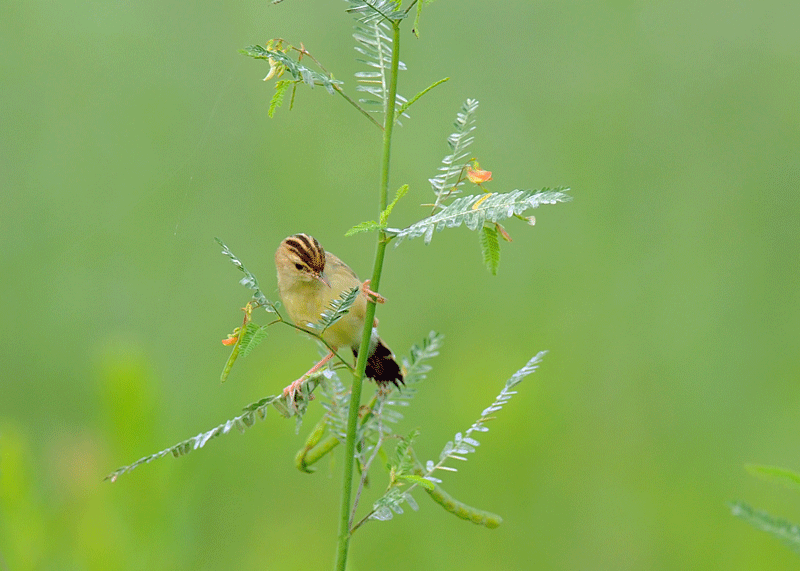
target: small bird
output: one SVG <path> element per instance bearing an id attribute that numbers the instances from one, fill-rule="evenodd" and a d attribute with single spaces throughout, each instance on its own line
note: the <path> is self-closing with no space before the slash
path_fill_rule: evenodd
<path id="1" fill-rule="evenodd" d="M 296 326 L 311 332 L 315 332 L 311 325 L 318 322 L 323 311 L 344 292 L 360 286 L 361 290 L 347 314 L 323 332 L 322 337 L 334 350 L 348 346 L 356 358 L 361 341 L 368 299 L 378 303 L 385 301 L 382 297 L 369 289 L 369 280 L 362 283 L 351 268 L 330 252 L 326 252 L 315 238 L 303 233 L 287 237 L 282 241 L 276 252 L 275 257 L 279 293 L 288 314 Z M 392 382 L 398 389 L 404 381 L 401 370 L 391 351 L 377 335 L 377 318 L 373 325 L 365 374 L 382 387 Z M 294 395 L 305 380 L 333 357 L 335 353 L 331 352 L 304 375 L 283 390 L 285 396 Z"/>

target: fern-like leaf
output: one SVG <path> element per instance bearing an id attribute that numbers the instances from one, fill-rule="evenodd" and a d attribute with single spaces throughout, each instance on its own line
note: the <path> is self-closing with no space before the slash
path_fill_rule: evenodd
<path id="1" fill-rule="evenodd" d="M 423 96 L 431 90 L 436 87 L 446 82 L 451 78 L 446 77 L 435 82 L 420 92 L 415 95 L 412 99 L 404 103 L 398 108 L 396 117 L 394 118 L 397 123 L 400 116 L 404 116 L 409 117 L 404 113 L 409 107 L 415 103 Z"/>
<path id="2" fill-rule="evenodd" d="M 394 461 L 394 466 L 397 474 L 406 474 L 410 473 L 413 467 L 413 459 L 411 455 L 410 448 L 414 441 L 421 431 L 417 428 L 412 431 L 408 436 L 401 438 L 396 447 Z"/>
<path id="3" fill-rule="evenodd" d="M 500 246 L 496 227 L 486 225 L 481 229 L 480 242 L 484 263 L 493 275 L 496 275 L 500 259 Z"/>
<path id="4" fill-rule="evenodd" d="M 252 351 L 256 347 L 267 337 L 267 326 L 259 326 L 249 321 L 241 334 L 242 338 L 240 346 L 240 357 L 247 357 Z"/>
<path id="5" fill-rule="evenodd" d="M 347 0 L 350 6 L 345 11 L 354 15 L 360 23 L 370 24 L 377 20 L 384 21 L 401 20 L 405 18 L 405 13 L 401 9 L 401 2 L 398 0 Z"/>
<path id="6" fill-rule="evenodd" d="M 460 179 L 460 175 L 467 162 L 468 153 L 465 151 L 474 140 L 472 133 L 475 128 L 475 115 L 479 102 L 473 99 L 467 99 L 458 113 L 454 125 L 456 129 L 446 140 L 451 151 L 442 161 L 442 165 L 438 169 L 441 173 L 428 180 L 436 196 L 434 211 L 440 206 L 445 199 L 460 192 L 459 187 L 464 183 Z"/>
<path id="7" fill-rule="evenodd" d="M 277 309 L 274 303 L 268 300 L 261 290 L 255 277 L 231 251 L 225 243 L 220 238 L 215 238 L 216 242 L 223 248 L 222 253 L 230 258 L 231 261 L 238 269 L 244 273 L 245 277 L 240 280 L 241 284 L 254 291 L 253 298 L 258 304 L 262 306 L 270 313 L 277 313 Z"/>
<path id="8" fill-rule="evenodd" d="M 448 511 L 461 518 L 491 528 L 497 528 L 503 520 L 495 514 L 476 509 L 454 499 L 437 485 L 442 481 L 432 475 L 436 470 L 449 471 L 458 471 L 454 468 L 443 465 L 449 460 L 466 460 L 466 455 L 475 452 L 480 443 L 475 439 L 476 433 L 488 431 L 485 423 L 494 418 L 494 413 L 500 410 L 516 392 L 512 390 L 525 377 L 537 369 L 547 351 L 541 351 L 508 379 L 500 393 L 491 405 L 482 411 L 481 416 L 464 434 L 457 433 L 453 441 L 448 442 L 440 454 L 438 462 L 428 461 L 424 470 L 415 458 L 410 447 L 411 442 L 417 435 L 415 430 L 398 444 L 395 456 L 396 467 L 400 467 L 398 480 L 412 485 L 402 492 L 396 484 L 392 486 L 373 505 L 373 510 L 367 518 L 383 521 L 391 519 L 395 513 L 402 513 L 402 504 L 406 501 L 410 506 L 413 499 L 410 493 L 417 485 L 423 487 L 433 499 Z M 405 475 L 405 470 L 410 470 L 412 474 L 425 479 L 429 483 L 423 484 L 416 479 Z"/>
<path id="9" fill-rule="evenodd" d="M 409 185 L 405 184 L 397 190 L 394 198 L 390 204 L 381 213 L 379 219 L 379 223 L 381 228 L 385 228 L 388 222 L 388 219 L 393 209 L 402 197 L 407 193 L 409 189 Z"/>
<path id="10" fill-rule="evenodd" d="M 385 117 L 388 106 L 389 79 L 391 72 L 391 63 L 393 50 L 392 33 L 390 21 L 404 18 L 404 13 L 400 9 L 400 3 L 393 0 L 348 0 L 350 7 L 347 11 L 356 16 L 356 24 L 353 36 L 357 42 L 355 49 L 364 57 L 356 60 L 369 68 L 367 71 L 359 71 L 355 75 L 358 84 L 356 90 L 370 95 L 358 100 L 366 107 L 374 107 L 370 111 L 382 113 Z M 402 115 L 409 117 L 404 113 L 410 103 L 397 93 L 395 103 L 395 107 L 404 109 Z M 405 64 L 401 60 L 399 70 L 406 70 Z"/>
<path id="11" fill-rule="evenodd" d="M 230 433 L 234 428 L 242 433 L 255 424 L 257 420 L 265 420 L 269 406 L 275 407 L 281 415 L 287 418 L 294 416 L 301 419 L 308 401 L 308 397 L 322 381 L 325 376 L 322 372 L 309 378 L 303 386 L 304 398 L 300 399 L 293 403 L 289 401 L 289 397 L 282 395 L 265 397 L 244 407 L 243 413 L 223 423 L 212 429 L 185 440 L 159 452 L 141 458 L 132 464 L 118 469 L 106 476 L 105 480 L 115 481 L 121 475 L 131 471 L 141 465 L 166 456 L 171 455 L 177 458 L 204 447 L 212 439 Z"/>
<path id="12" fill-rule="evenodd" d="M 800 526 L 781 519 L 776 518 L 765 512 L 756 510 L 741 501 L 730 504 L 731 511 L 733 515 L 742 519 L 757 529 L 764 531 L 776 538 L 787 546 L 796 553 L 800 554 Z"/>
<path id="13" fill-rule="evenodd" d="M 276 82 L 275 87 L 276 91 L 272 98 L 268 111 L 268 116 L 272 119 L 276 110 L 282 105 L 285 93 L 288 88 L 293 82 L 286 80 L 280 80 Z"/>
<path id="14" fill-rule="evenodd" d="M 397 245 L 405 239 L 411 239 L 423 236 L 426 244 L 430 243 L 434 232 L 438 232 L 446 228 L 453 228 L 464 224 L 471 230 L 477 230 L 488 222 L 493 223 L 522 213 L 529 209 L 536 208 L 543 204 L 553 204 L 570 201 L 572 197 L 565 193 L 570 189 L 543 190 L 539 191 L 529 191 L 517 190 L 507 193 L 493 193 L 461 197 L 440 211 L 404 229 L 387 228 L 385 232 L 389 235 L 397 238 Z"/>
<path id="15" fill-rule="evenodd" d="M 385 521 L 391 520 L 395 514 L 400 514 L 404 513 L 402 506 L 403 503 L 407 503 L 415 511 L 419 510 L 416 502 L 410 494 L 403 492 L 399 487 L 393 487 L 373 504 L 373 513 L 370 515 L 370 519 Z"/>
<path id="16" fill-rule="evenodd" d="M 318 85 L 322 86 L 331 94 L 335 94 L 335 86 L 342 83 L 321 72 L 314 70 L 295 60 L 282 51 L 269 49 L 259 45 L 251 45 L 239 52 L 255 59 L 273 60 L 284 67 L 292 76 L 297 81 L 301 81 L 311 87 Z"/>
<path id="17" fill-rule="evenodd" d="M 439 484 L 439 479 L 432 476 L 435 470 L 456 471 L 457 469 L 443 465 L 448 460 L 455 460 L 466 461 L 466 455 L 474 452 L 479 443 L 475 437 L 477 433 L 489 431 L 485 423 L 494 418 L 494 414 L 503 408 L 516 392 L 512 390 L 517 385 L 528 375 L 535 372 L 547 351 L 541 351 L 536 355 L 524 366 L 508 379 L 500 393 L 492 404 L 481 412 L 481 417 L 468 428 L 463 435 L 459 432 L 455 435 L 454 440 L 447 443 L 440 454 L 437 464 L 430 460 L 426 463 L 426 470 L 425 477 Z"/>
<path id="18" fill-rule="evenodd" d="M 800 474 L 787 469 L 775 466 L 759 465 L 747 465 L 746 468 L 750 473 L 766 480 L 776 482 L 796 491 L 800 491 Z"/>
<path id="19" fill-rule="evenodd" d="M 319 321 L 313 325 L 314 330 L 318 331 L 320 335 L 337 322 L 345 315 L 347 314 L 359 295 L 361 288 L 357 286 L 347 290 L 343 291 L 337 299 L 332 300 L 328 306 L 322 313 Z"/>
<path id="20" fill-rule="evenodd" d="M 409 188 L 408 183 L 399 188 L 392 202 L 382 211 L 378 222 L 372 221 L 372 220 L 359 223 L 351 228 L 346 232 L 345 236 L 351 236 L 358 233 L 367 232 L 384 229 L 387 225 L 388 219 L 393 209 L 397 203 L 407 192 Z"/>
<path id="21" fill-rule="evenodd" d="M 362 222 L 352 227 L 346 232 L 345 236 L 348 237 L 359 233 L 368 232 L 382 229 L 381 225 L 373 220 Z"/>

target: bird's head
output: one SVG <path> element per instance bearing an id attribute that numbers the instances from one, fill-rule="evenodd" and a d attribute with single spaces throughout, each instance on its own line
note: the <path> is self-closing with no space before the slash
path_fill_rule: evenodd
<path id="1" fill-rule="evenodd" d="M 330 287 L 330 283 L 325 275 L 325 252 L 317 240 L 311 236 L 302 233 L 287 237 L 282 241 L 275 254 L 275 261 L 279 277 L 284 279 L 306 281 L 318 281 Z"/>

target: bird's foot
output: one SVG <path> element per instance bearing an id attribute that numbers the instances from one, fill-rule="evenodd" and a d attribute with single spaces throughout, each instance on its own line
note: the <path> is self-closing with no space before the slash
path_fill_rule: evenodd
<path id="1" fill-rule="evenodd" d="M 335 355 L 332 351 L 329 354 L 314 365 L 311 369 L 298 379 L 283 389 L 283 396 L 291 399 L 292 403 L 296 403 L 297 396 L 304 382 L 309 379 L 309 377 L 315 373 Z M 313 400 L 313 395 L 309 395 L 309 400 Z"/>
<path id="2" fill-rule="evenodd" d="M 300 390 L 302 385 L 307 379 L 307 375 L 303 375 L 303 376 L 292 383 L 283 389 L 283 397 L 291 397 L 294 401 L 297 394 Z"/>
<path id="3" fill-rule="evenodd" d="M 384 304 L 387 300 L 385 298 L 376 292 L 372 291 L 369 287 L 371 280 L 367 280 L 361 285 L 362 290 L 367 297 L 369 301 L 376 303 Z"/>

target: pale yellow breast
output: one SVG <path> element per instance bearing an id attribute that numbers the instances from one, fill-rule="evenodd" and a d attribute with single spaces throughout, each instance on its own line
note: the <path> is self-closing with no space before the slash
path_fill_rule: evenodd
<path id="1" fill-rule="evenodd" d="M 297 280 L 290 284 L 279 284 L 281 297 L 287 312 L 294 323 L 305 330 L 314 331 L 309 325 L 318 322 L 323 311 L 328 308 L 332 300 L 337 299 L 344 292 L 354 287 L 360 287 L 361 283 L 349 267 L 332 254 L 326 252 L 326 264 L 324 275 L 330 284 L 330 287 L 318 281 L 305 281 Z M 358 346 L 360 342 L 366 307 L 366 298 L 362 291 L 348 313 L 332 326 L 325 330 L 322 336 L 325 341 L 336 348 Z"/>

